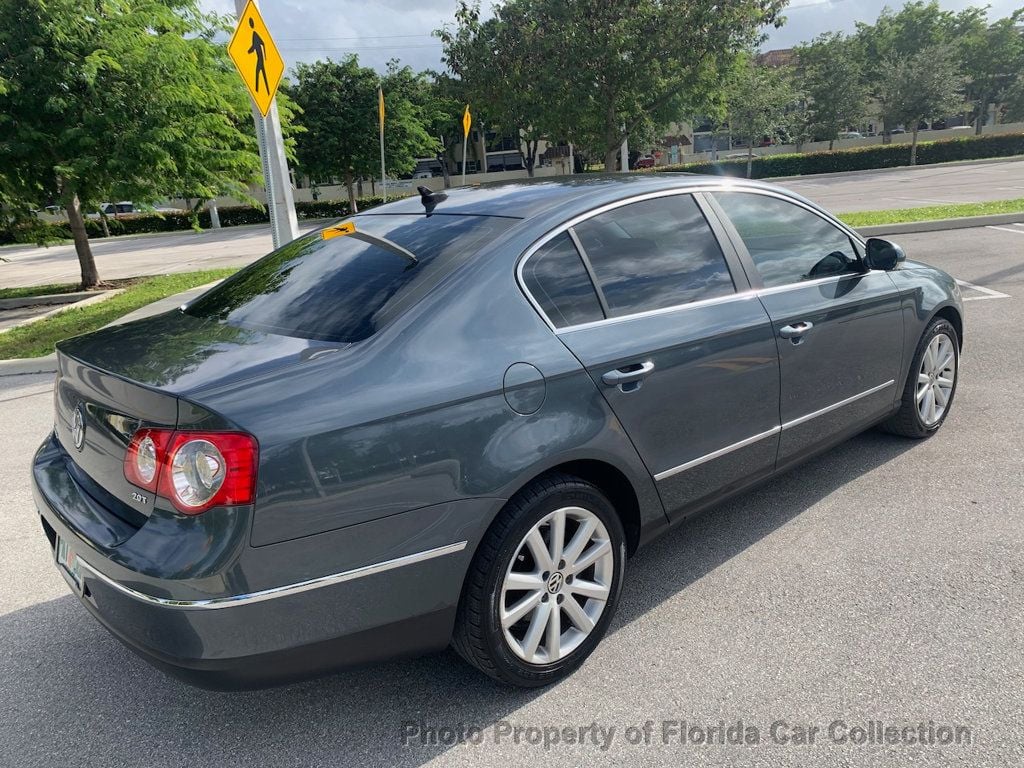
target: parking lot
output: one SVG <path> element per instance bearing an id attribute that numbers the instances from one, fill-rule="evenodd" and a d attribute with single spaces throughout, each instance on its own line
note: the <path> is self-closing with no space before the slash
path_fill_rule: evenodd
<path id="1" fill-rule="evenodd" d="M 1020 765 L 1024 759 L 1024 504 L 1024 411 L 1019 400 L 1024 371 L 1024 226 L 1006 225 L 899 237 L 910 256 L 944 268 L 969 285 L 962 375 L 952 414 L 938 435 L 922 444 L 870 431 L 722 508 L 684 523 L 630 561 L 622 601 L 610 634 L 579 672 L 557 687 L 527 692 L 500 687 L 463 664 L 453 653 L 377 666 L 274 690 L 230 694 L 199 691 L 164 676 L 126 650 L 90 617 L 55 570 L 28 491 L 28 465 L 33 451 L 52 424 L 50 375 L 0 378 L 0 430 L 5 436 L 0 464 L 0 753 L 5 764 L 21 766 L 84 765 L 148 766 L 173 760 L 176 765 L 586 765 Z M 962 728 L 960 744 L 855 743 L 872 722 L 917 729 Z M 757 744 L 719 743 L 735 725 L 760 737 Z M 809 743 L 798 744 L 794 736 L 804 727 L 820 729 Z M 679 737 L 696 725 L 705 743 Z"/>

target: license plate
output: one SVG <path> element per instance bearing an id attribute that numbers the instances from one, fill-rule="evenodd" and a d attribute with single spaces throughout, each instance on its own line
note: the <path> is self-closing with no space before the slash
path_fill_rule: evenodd
<path id="1" fill-rule="evenodd" d="M 69 580 L 76 591 L 81 592 L 82 588 L 80 568 L 80 563 L 74 551 L 69 547 L 68 542 L 64 539 L 58 536 L 56 546 L 56 561 L 58 565 Z"/>

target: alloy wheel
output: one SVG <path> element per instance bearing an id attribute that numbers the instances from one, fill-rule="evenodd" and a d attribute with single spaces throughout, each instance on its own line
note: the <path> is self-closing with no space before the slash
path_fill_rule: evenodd
<path id="1" fill-rule="evenodd" d="M 931 339 L 924 353 L 919 371 L 916 398 L 919 416 L 926 427 L 932 427 L 940 421 L 945 413 L 955 384 L 957 363 L 954 343 L 947 334 L 939 333 Z"/>
<path id="2" fill-rule="evenodd" d="M 501 587 L 499 617 L 505 639 L 510 649 L 521 659 L 531 664 L 550 664 L 562 659 L 579 647 L 593 631 L 605 608 L 610 594 L 615 566 L 614 551 L 606 527 L 594 513 L 581 507 L 562 507 L 545 516 L 533 526 L 520 542 L 508 567 Z"/>

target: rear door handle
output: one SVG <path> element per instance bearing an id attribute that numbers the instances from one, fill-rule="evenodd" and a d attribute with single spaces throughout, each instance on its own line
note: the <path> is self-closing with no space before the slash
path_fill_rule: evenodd
<path id="1" fill-rule="evenodd" d="M 602 376 L 602 382 L 609 386 L 619 386 L 638 382 L 645 378 L 654 370 L 655 366 L 653 362 L 648 361 L 638 365 L 632 365 L 606 372 Z"/>
<path id="2" fill-rule="evenodd" d="M 803 321 L 784 326 L 779 329 L 779 334 L 782 338 L 791 339 L 798 339 L 813 328 L 813 324 L 809 321 Z"/>

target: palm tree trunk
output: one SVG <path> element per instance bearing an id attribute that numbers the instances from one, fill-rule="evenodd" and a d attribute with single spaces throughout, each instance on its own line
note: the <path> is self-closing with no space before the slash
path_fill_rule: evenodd
<path id="1" fill-rule="evenodd" d="M 750 179 L 752 174 L 752 164 L 753 154 L 752 139 L 748 145 L 747 161 L 746 170 L 746 178 Z"/>
<path id="2" fill-rule="evenodd" d="M 910 160 L 910 165 L 912 166 L 916 165 L 916 158 L 918 134 L 918 128 L 916 124 L 912 131 L 912 142 Z"/>

